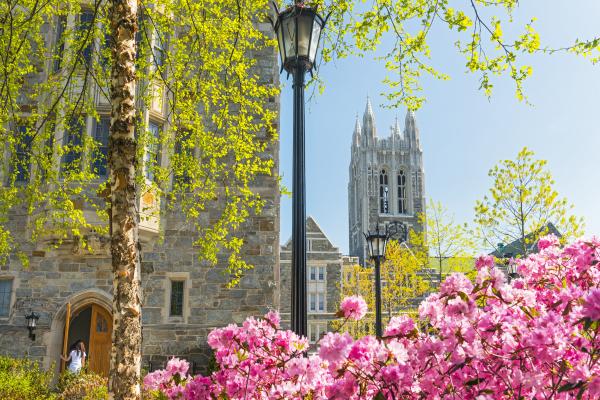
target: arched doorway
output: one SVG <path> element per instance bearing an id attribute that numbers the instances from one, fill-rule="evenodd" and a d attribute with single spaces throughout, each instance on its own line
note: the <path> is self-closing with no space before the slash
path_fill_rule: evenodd
<path id="1" fill-rule="evenodd" d="M 53 367 L 57 375 L 61 372 L 61 362 L 60 355 L 65 353 L 76 339 L 73 335 L 81 335 L 89 338 L 85 342 L 89 360 L 94 359 L 92 367 L 101 374 L 107 375 L 111 347 L 105 344 L 111 342 L 112 328 L 112 294 L 98 288 L 90 288 L 74 294 L 68 298 L 56 311 L 49 331 L 43 335 L 43 342 L 46 347 L 46 356 L 44 360 L 44 367 L 49 369 Z M 90 342 L 92 330 L 92 318 L 93 306 L 100 310 L 100 314 L 107 322 L 106 328 L 108 332 L 102 332 L 98 335 L 94 334 L 93 341 Z M 66 327 L 72 323 L 76 324 L 75 317 L 80 316 L 84 320 L 86 308 L 89 309 L 89 323 L 80 322 L 80 330 L 69 337 Z M 107 349 L 102 351 L 103 356 L 91 355 L 90 350 L 95 352 L 99 349 Z M 104 331 L 104 326 L 101 320 L 100 330 Z M 67 347 L 63 352 L 63 346 Z"/>
<path id="2" fill-rule="evenodd" d="M 72 312 L 68 331 L 65 339 L 70 349 L 77 340 L 82 340 L 86 346 L 87 352 L 87 361 L 88 369 L 103 376 L 108 376 L 110 363 L 112 324 L 112 316 L 108 310 L 96 303 L 92 303 L 79 307 Z"/>

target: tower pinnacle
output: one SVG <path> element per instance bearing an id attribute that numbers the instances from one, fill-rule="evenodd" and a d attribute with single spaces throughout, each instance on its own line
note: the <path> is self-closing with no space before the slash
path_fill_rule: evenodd
<path id="1" fill-rule="evenodd" d="M 371 101 L 369 96 L 367 96 L 367 101 L 363 118 L 363 124 L 365 136 L 366 134 L 368 138 L 374 138 L 377 136 L 376 131 L 375 119 Z"/>
<path id="2" fill-rule="evenodd" d="M 358 146 L 360 145 L 361 127 L 360 121 L 357 112 L 356 117 L 355 126 L 353 134 L 353 145 Z"/>

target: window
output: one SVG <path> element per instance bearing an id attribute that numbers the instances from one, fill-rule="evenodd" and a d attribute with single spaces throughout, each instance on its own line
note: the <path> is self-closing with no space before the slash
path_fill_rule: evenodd
<path id="1" fill-rule="evenodd" d="M 160 165 L 159 159 L 160 151 L 160 139 L 162 127 L 156 123 L 151 121 L 148 127 L 150 133 L 149 142 L 147 148 L 145 160 L 146 178 L 153 181 L 155 174 L 155 168 Z"/>
<path id="2" fill-rule="evenodd" d="M 309 280 L 312 281 L 323 281 L 325 280 L 326 268 L 325 266 L 310 266 L 309 269 Z"/>
<path id="3" fill-rule="evenodd" d="M 310 303 L 309 307 L 309 311 L 316 311 L 316 307 L 317 295 L 316 293 L 309 293 L 309 303 Z"/>
<path id="4" fill-rule="evenodd" d="M 309 311 L 316 312 L 324 312 L 325 310 L 325 293 L 323 292 L 313 292 L 309 293 Z"/>
<path id="5" fill-rule="evenodd" d="M 8 317 L 10 313 L 10 306 L 12 290 L 12 280 L 8 280 L 0 280 L 0 317 Z"/>
<path id="6" fill-rule="evenodd" d="M 379 175 L 379 212 L 383 214 L 388 214 L 388 178 L 387 173 L 384 168 Z"/>
<path id="7" fill-rule="evenodd" d="M 63 155 L 62 157 L 63 171 L 71 171 L 78 170 L 81 157 L 81 148 L 83 129 L 85 124 L 79 120 L 69 122 L 71 123 L 67 126 L 63 136 Z"/>
<path id="8" fill-rule="evenodd" d="M 312 266 L 310 268 L 310 279 L 311 281 L 315 281 L 316 279 L 316 267 Z"/>
<path id="9" fill-rule="evenodd" d="M 184 288 L 184 281 L 175 281 L 171 281 L 170 311 L 169 314 L 171 316 L 183 316 L 183 310 Z"/>
<path id="10" fill-rule="evenodd" d="M 95 122 L 93 137 L 96 142 L 97 147 L 92 160 L 93 165 L 92 166 L 94 171 L 98 176 L 103 177 L 107 176 L 108 143 L 110 124 L 110 117 L 104 116 L 99 119 L 101 120 Z"/>
<path id="11" fill-rule="evenodd" d="M 167 35 L 163 33 L 156 29 L 154 33 L 153 54 L 153 61 L 157 69 L 161 74 L 164 79 L 164 71 L 163 67 L 165 62 L 167 45 L 168 41 Z"/>
<path id="12" fill-rule="evenodd" d="M 404 171 L 400 171 L 397 177 L 398 197 L 398 211 L 401 215 L 407 213 L 406 185 L 406 176 Z"/>
<path id="13" fill-rule="evenodd" d="M 77 27 L 78 39 L 84 42 L 85 46 L 82 51 L 83 62 L 89 66 L 91 63 L 93 44 L 94 33 L 90 31 L 93 29 L 94 19 L 94 12 L 87 10 L 81 13 L 79 17 L 79 23 Z"/>
<path id="14" fill-rule="evenodd" d="M 313 265 L 308 267 L 309 274 L 307 288 L 309 303 L 309 311 L 319 313 L 325 311 L 326 305 L 326 299 L 325 297 L 327 292 L 326 281 L 326 266 L 315 266 Z"/>
<path id="15" fill-rule="evenodd" d="M 96 332 L 101 333 L 108 333 L 108 323 L 106 319 L 102 316 L 101 315 L 97 315 L 96 320 Z"/>
<path id="16" fill-rule="evenodd" d="M 29 178 L 31 151 L 33 137 L 25 125 L 19 125 L 17 129 L 19 139 L 15 145 L 15 151 L 12 168 L 15 175 L 15 182 L 28 182 Z"/>
<path id="17" fill-rule="evenodd" d="M 58 18 L 56 30 L 55 54 L 54 63 L 54 72 L 57 72 L 61 67 L 62 59 L 64 51 L 64 37 L 63 37 L 67 22 L 66 16 L 62 16 Z"/>

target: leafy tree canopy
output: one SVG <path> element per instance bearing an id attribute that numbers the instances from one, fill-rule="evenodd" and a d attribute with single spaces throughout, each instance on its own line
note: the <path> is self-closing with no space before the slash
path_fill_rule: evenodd
<path id="1" fill-rule="evenodd" d="M 506 245 L 516 242 L 516 246 L 514 256 L 523 256 L 532 252 L 532 247 L 541 236 L 551 233 L 549 229 L 554 225 L 564 241 L 582 236 L 583 220 L 571 214 L 572 207 L 565 198 L 561 198 L 554 187 L 554 181 L 547 167 L 547 161 L 534 158 L 534 152 L 525 147 L 518 154 L 515 160 L 502 160 L 487 173 L 494 181 L 488 195 L 475 204 L 475 222 L 484 245 L 495 250 L 499 243 Z"/>

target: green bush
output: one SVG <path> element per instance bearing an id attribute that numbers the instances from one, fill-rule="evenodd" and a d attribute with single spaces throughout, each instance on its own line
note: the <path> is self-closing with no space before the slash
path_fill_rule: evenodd
<path id="1" fill-rule="evenodd" d="M 52 400 L 57 399 L 55 395 L 51 393 L 50 386 L 52 379 L 52 371 L 43 371 L 37 363 L 23 359 L 16 359 L 0 356 L 0 399 L 23 400 Z"/>
<path id="2" fill-rule="evenodd" d="M 109 398 L 107 384 L 107 379 L 96 374 L 83 370 L 78 374 L 69 373 L 68 371 L 61 375 L 57 386 L 57 390 L 59 393 L 58 400 L 106 400 Z"/>

